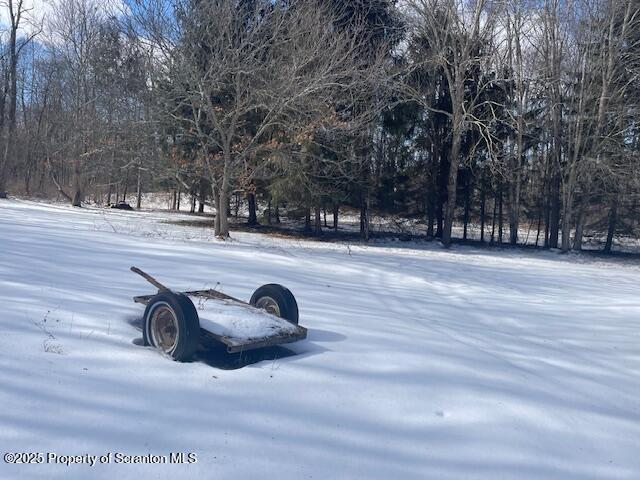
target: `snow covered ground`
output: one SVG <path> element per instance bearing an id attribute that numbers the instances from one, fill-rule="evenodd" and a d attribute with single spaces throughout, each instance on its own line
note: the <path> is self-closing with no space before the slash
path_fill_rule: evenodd
<path id="1" fill-rule="evenodd" d="M 62 455 L 108 455 L 108 463 L 70 465 L 49 463 L 13 465 L 0 461 L 0 479 L 278 478 L 283 479 L 640 479 L 640 266 L 599 262 L 579 256 L 470 249 L 373 247 L 294 241 L 238 232 L 230 242 L 213 241 L 210 230 L 165 224 L 168 214 L 86 209 L 11 200 L 0 202 L 0 450 L 4 453 L 38 452 Z M 172 362 L 153 350 L 136 345 L 141 334 L 134 326 L 143 309 L 131 301 L 132 295 L 154 293 L 151 287 L 127 268 L 137 265 L 176 289 L 217 288 L 245 300 L 261 284 L 275 282 L 288 286 L 299 301 L 301 324 L 309 328 L 308 340 L 242 358 L 213 354 L 187 364 Z M 196 453 L 196 464 L 116 464 L 116 454 L 169 456 L 170 452 Z"/>

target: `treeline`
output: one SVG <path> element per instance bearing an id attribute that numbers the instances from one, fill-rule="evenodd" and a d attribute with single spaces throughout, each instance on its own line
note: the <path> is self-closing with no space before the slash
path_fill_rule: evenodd
<path id="1" fill-rule="evenodd" d="M 0 194 L 61 195 L 78 207 L 89 198 L 112 204 L 133 191 L 182 191 L 215 209 L 216 235 L 227 237 L 230 198 L 241 196 L 248 202 L 250 223 L 258 222 L 257 205 L 269 205 L 269 221 L 276 221 L 281 209 L 300 211 L 309 230 L 321 233 L 321 211 L 333 211 L 336 224 L 341 207 L 359 210 L 362 237 L 368 239 L 372 212 L 422 219 L 426 236 L 451 244 L 453 231 L 466 239 L 472 226 L 482 241 L 529 243 L 551 248 L 581 249 L 586 237 L 602 237 L 605 250 L 611 250 L 615 236 L 637 237 L 640 145 L 640 0 L 406 0 L 397 2 L 389 0 L 128 0 L 111 3 L 97 0 L 59 0 L 45 11 L 28 10 L 21 0 L 8 0 L 3 17 L 0 171 Z"/>

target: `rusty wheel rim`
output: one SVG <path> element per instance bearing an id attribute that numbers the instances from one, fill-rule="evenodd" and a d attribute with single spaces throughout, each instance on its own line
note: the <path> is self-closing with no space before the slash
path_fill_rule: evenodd
<path id="1" fill-rule="evenodd" d="M 168 304 L 161 304 L 155 308 L 152 314 L 150 322 L 150 331 L 154 346 L 167 353 L 171 352 L 175 347 L 178 341 L 178 323 L 175 313 Z"/>
<path id="2" fill-rule="evenodd" d="M 264 296 L 259 299 L 256 303 L 257 308 L 266 310 L 269 313 L 279 317 L 281 316 L 280 308 L 276 300 L 268 296 Z"/>

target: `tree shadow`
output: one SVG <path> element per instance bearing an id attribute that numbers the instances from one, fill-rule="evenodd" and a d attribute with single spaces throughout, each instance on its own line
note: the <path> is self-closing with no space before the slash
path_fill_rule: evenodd
<path id="1" fill-rule="evenodd" d="M 323 343 L 336 342 L 340 342 L 346 340 L 347 338 L 345 335 L 335 332 L 327 330 L 312 328 L 308 329 L 308 337 L 311 341 Z"/>

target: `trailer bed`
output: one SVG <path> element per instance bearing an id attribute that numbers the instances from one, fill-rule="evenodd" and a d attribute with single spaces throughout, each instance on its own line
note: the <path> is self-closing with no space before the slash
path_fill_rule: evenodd
<path id="1" fill-rule="evenodd" d="M 228 353 L 233 353 L 260 348 L 294 342 L 307 338 L 307 329 L 260 309 L 251 306 L 215 290 L 203 290 L 182 292 L 190 297 L 198 313 L 202 338 L 214 340 L 226 345 Z M 144 295 L 134 297 L 135 302 L 146 305 L 154 295 Z"/>

